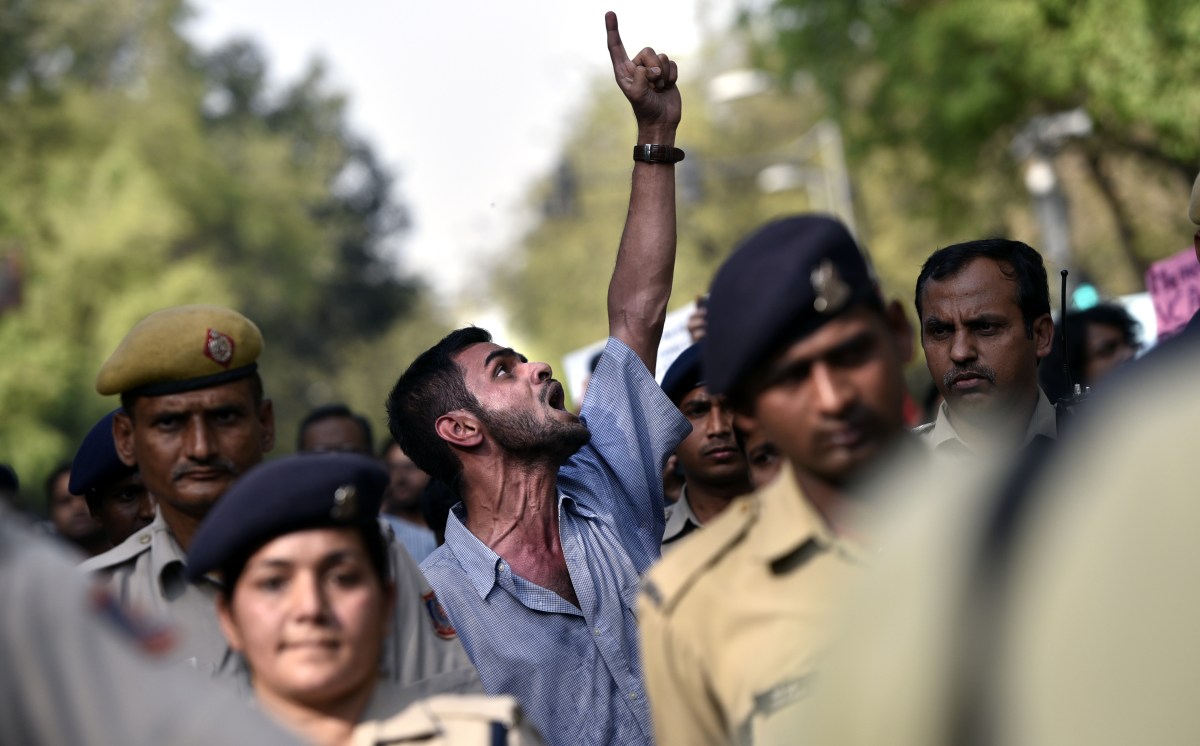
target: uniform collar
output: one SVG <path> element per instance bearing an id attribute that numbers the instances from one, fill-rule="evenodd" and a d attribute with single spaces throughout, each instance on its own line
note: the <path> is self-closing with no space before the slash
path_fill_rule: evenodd
<path id="1" fill-rule="evenodd" d="M 1046 395 L 1039 386 L 1038 391 L 1038 400 L 1033 415 L 1028 424 L 1020 447 L 1023 448 L 1028 445 L 1039 435 L 1055 440 L 1057 436 L 1057 416 L 1055 408 Z M 947 402 L 940 405 L 934 426 L 926 435 L 929 446 L 935 450 L 940 450 L 944 447 L 975 452 L 972 448 L 959 436 L 949 418 Z"/>
<path id="2" fill-rule="evenodd" d="M 704 525 L 695 515 L 687 498 L 687 485 L 685 484 L 681 489 L 679 500 L 666 507 L 666 522 L 664 530 L 664 543 L 691 532 L 691 531 Z"/>
<path id="3" fill-rule="evenodd" d="M 753 551 L 761 559 L 769 563 L 785 558 L 811 542 L 823 551 L 838 549 L 854 556 L 863 554 L 852 542 L 838 536 L 807 499 L 798 485 L 791 465 L 786 460 L 778 476 L 754 495 L 759 507 L 753 538 Z"/>
<path id="4" fill-rule="evenodd" d="M 370 744 L 432 740 L 442 734 L 439 724 L 424 706 L 407 705 L 397 714 L 397 700 L 404 697 L 390 681 L 379 680 L 353 734 L 351 744 L 355 746 Z"/>

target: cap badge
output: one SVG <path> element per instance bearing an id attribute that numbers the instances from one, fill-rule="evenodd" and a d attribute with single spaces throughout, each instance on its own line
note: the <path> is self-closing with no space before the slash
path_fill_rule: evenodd
<path id="1" fill-rule="evenodd" d="M 337 520 L 346 520 L 354 518 L 357 512 L 357 499 L 356 488 L 352 485 L 343 485 L 334 491 L 334 506 L 331 511 L 330 516 Z"/>
<path id="2" fill-rule="evenodd" d="M 826 258 L 811 272 L 810 279 L 815 297 L 813 304 L 814 309 L 820 313 L 834 313 L 841 309 L 851 295 L 851 289 L 842 278 L 833 262 Z"/>
<path id="3" fill-rule="evenodd" d="M 207 332 L 204 354 L 223 367 L 228 368 L 233 358 L 235 345 L 234 340 L 226 334 L 210 328 Z"/>

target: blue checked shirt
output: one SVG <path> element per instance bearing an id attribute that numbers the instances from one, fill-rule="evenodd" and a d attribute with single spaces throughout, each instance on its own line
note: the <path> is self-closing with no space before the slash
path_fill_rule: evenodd
<path id="1" fill-rule="evenodd" d="M 487 693 L 513 695 L 550 745 L 645 744 L 653 739 L 641 668 L 635 610 L 641 574 L 659 557 L 665 519 L 661 472 L 665 460 L 690 430 L 690 425 L 662 391 L 636 354 L 620 341 L 610 338 L 590 383 L 581 415 L 592 434 L 590 443 L 569 459 L 558 473 L 560 543 L 581 608 L 577 608 L 554 593 L 514 574 L 506 562 L 464 527 L 461 503 L 449 514 L 445 543 L 421 565 L 478 671 Z"/>

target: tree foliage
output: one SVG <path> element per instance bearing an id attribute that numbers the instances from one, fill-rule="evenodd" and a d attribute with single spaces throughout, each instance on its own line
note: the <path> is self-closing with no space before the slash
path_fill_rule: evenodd
<path id="1" fill-rule="evenodd" d="M 116 402 L 96 396 L 92 382 L 99 366 L 135 321 L 161 307 L 193 302 L 225 304 L 243 311 L 262 328 L 267 343 L 261 367 L 281 421 L 281 444 L 308 407 L 334 398 L 373 403 L 369 413 L 379 418 L 388 380 L 374 382 L 372 392 L 341 389 L 341 385 L 368 386 L 346 371 L 391 368 L 393 378 L 421 340 L 420 321 L 434 315 L 415 280 L 403 279 L 384 249 L 408 222 L 392 197 L 391 180 L 368 145 L 346 129 L 343 97 L 329 90 L 320 64 L 279 92 L 267 87 L 267 64 L 253 44 L 237 40 L 207 55 L 191 45 L 178 29 L 189 10 L 183 2 L 4 0 L 0 4 L 0 178 L 0 263 L 19 284 L 19 302 L 0 315 L 0 344 L 6 345 L 6 363 L 0 367 L 0 460 L 13 462 L 27 485 L 35 484 L 54 461 L 69 458 L 86 429 Z"/>
<path id="2" fill-rule="evenodd" d="M 1071 205 L 1076 265 L 1112 292 L 1138 291 L 1147 262 L 1179 250 L 1187 241 L 1186 195 L 1200 158 L 1200 101 L 1191 91 L 1200 74 L 1200 57 L 1192 49 L 1200 33 L 1200 5 L 1185 0 L 774 0 L 766 4 L 747 3 L 743 26 L 757 31 L 759 64 L 785 76 L 804 69 L 816 78 L 847 133 L 852 161 L 875 238 L 893 251 L 906 251 L 894 239 L 931 246 L 959 238 L 1006 232 L 1039 245 L 1010 143 L 1032 118 L 1082 107 L 1094 122 L 1093 133 L 1052 153 Z"/>

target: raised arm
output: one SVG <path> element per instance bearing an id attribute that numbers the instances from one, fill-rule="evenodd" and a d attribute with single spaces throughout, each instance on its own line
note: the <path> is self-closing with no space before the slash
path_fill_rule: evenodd
<path id="1" fill-rule="evenodd" d="M 673 277 L 676 242 L 675 168 L 673 164 L 636 162 L 633 171 L 629 209 L 608 294 L 609 333 L 629 346 L 653 374 Z M 637 121 L 637 145 L 656 144 L 673 147 L 681 113 L 681 98 L 676 84 L 677 70 L 675 63 L 647 46 L 632 59 L 628 57 L 619 34 L 616 14 L 610 11 L 606 15 L 607 41 L 617 83 L 631 104 Z"/>

